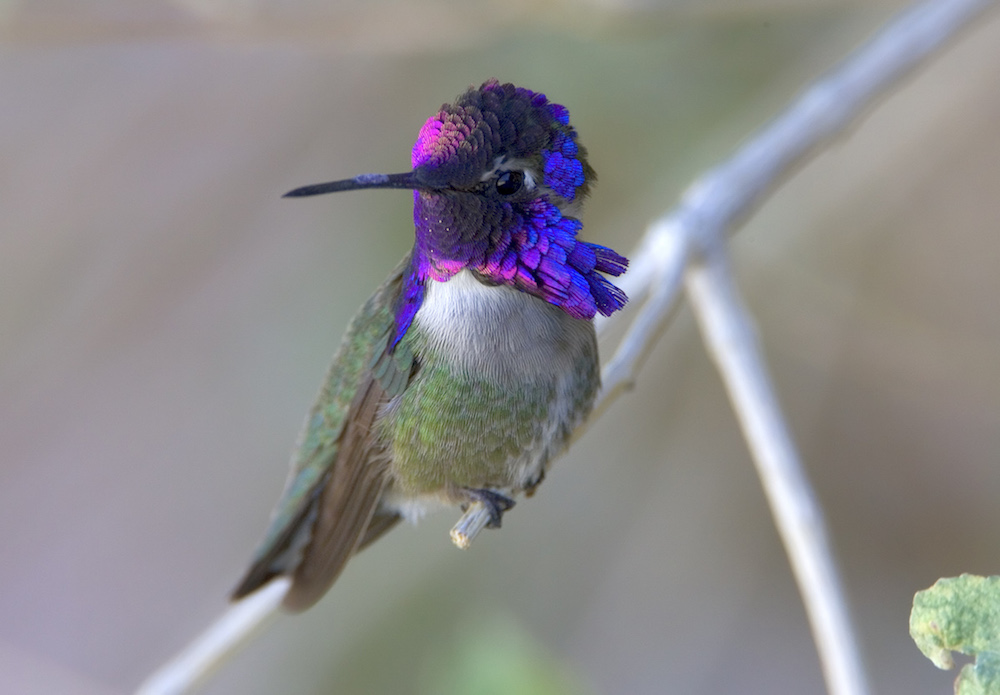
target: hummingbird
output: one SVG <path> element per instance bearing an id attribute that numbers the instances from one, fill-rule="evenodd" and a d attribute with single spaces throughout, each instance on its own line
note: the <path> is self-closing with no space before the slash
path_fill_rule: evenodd
<path id="1" fill-rule="evenodd" d="M 366 175 L 294 189 L 285 198 L 372 188 L 412 190 L 415 246 L 352 319 L 297 442 L 287 483 L 263 540 L 231 598 L 236 601 L 283 574 L 292 580 L 282 604 L 291 612 L 303 611 L 322 598 L 352 556 L 404 519 L 414 521 L 433 507 L 484 505 L 491 527 L 498 527 L 519 494 L 530 496 L 542 481 L 551 458 L 564 449 L 572 432 L 588 416 L 601 381 L 593 316 L 621 310 L 628 297 L 600 273 L 619 276 L 629 261 L 609 248 L 578 240 L 580 208 L 596 178 L 565 107 L 536 92 L 492 79 L 467 90 L 425 122 L 412 149 L 410 172 Z"/>

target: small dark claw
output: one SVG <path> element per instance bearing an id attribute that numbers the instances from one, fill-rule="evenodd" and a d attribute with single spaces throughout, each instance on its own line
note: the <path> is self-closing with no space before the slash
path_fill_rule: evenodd
<path id="1" fill-rule="evenodd" d="M 466 493 L 470 501 L 478 501 L 486 506 L 490 514 L 490 520 L 487 524 L 487 528 L 500 528 L 503 514 L 515 505 L 515 500 L 493 490 L 487 489 L 466 489 Z"/>
<path id="2" fill-rule="evenodd" d="M 536 478 L 527 482 L 524 489 L 525 496 L 529 498 L 533 496 L 538 486 L 544 481 L 546 473 L 545 468 L 541 469 Z"/>

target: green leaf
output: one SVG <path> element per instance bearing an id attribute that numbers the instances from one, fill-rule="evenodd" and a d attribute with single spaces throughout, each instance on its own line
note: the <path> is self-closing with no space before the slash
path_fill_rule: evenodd
<path id="1" fill-rule="evenodd" d="M 910 620 L 910 634 L 923 653 L 939 668 L 948 669 L 953 667 L 952 651 L 977 657 L 974 664 L 968 664 L 962 669 L 956 682 L 955 691 L 957 695 L 1000 695 L 1000 576 L 983 577 L 966 574 L 959 577 L 941 579 L 930 588 L 915 594 Z"/>
<path id="2" fill-rule="evenodd" d="M 984 652 L 978 654 L 975 664 L 968 664 L 961 670 L 955 686 L 955 695 L 997 695 L 1000 691 L 1000 655 L 996 652 Z"/>

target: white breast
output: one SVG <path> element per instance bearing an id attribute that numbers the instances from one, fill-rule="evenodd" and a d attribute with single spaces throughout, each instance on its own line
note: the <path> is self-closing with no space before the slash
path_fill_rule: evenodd
<path id="1" fill-rule="evenodd" d="M 415 318 L 415 324 L 427 340 L 431 351 L 446 355 L 463 369 L 480 371 L 489 377 L 502 380 L 506 377 L 534 379 L 570 368 L 593 338 L 589 322 L 571 318 L 560 309 L 528 294 L 507 286 L 483 284 L 468 270 L 458 273 L 446 282 L 429 281 L 423 303 Z"/>

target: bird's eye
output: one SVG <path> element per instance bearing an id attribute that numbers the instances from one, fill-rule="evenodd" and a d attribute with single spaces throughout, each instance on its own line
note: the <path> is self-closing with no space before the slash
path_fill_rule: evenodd
<path id="1" fill-rule="evenodd" d="M 516 170 L 508 170 L 500 173 L 496 181 L 496 188 L 497 192 L 504 196 L 509 196 L 514 194 L 521 190 L 524 182 L 524 176 L 523 172 Z"/>

